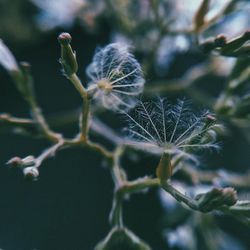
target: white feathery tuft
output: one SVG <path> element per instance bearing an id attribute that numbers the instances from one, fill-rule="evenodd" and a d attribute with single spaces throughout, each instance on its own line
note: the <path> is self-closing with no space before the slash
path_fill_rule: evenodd
<path id="1" fill-rule="evenodd" d="M 176 104 L 170 104 L 164 99 L 159 98 L 153 102 L 144 102 L 140 101 L 136 107 L 128 113 L 126 115 L 129 121 L 129 127 L 128 131 L 130 136 L 128 143 L 142 149 L 150 151 L 152 153 L 162 154 L 164 152 L 174 155 L 182 155 L 186 158 L 196 162 L 193 152 L 206 149 L 218 148 L 218 146 L 215 142 L 216 132 L 218 125 L 211 115 L 206 111 L 198 115 L 195 114 L 191 111 L 190 106 L 186 100 L 178 100 Z"/>
<path id="2" fill-rule="evenodd" d="M 137 101 L 137 96 L 142 93 L 145 81 L 142 73 L 141 66 L 130 52 L 125 44 L 117 43 L 112 43 L 103 48 L 98 50 L 95 54 L 92 62 L 87 68 L 86 72 L 90 80 L 88 86 L 88 90 L 93 92 L 93 98 L 101 103 L 105 108 L 117 111 L 121 111 L 128 110 L 134 107 Z"/>

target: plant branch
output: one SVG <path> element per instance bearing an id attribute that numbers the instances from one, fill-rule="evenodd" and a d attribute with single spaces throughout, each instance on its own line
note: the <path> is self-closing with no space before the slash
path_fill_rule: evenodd
<path id="1" fill-rule="evenodd" d="M 82 141 L 87 141 L 88 137 L 89 122 L 90 110 L 90 106 L 89 102 L 88 95 L 87 91 L 86 91 L 77 75 L 75 73 L 66 77 L 71 81 L 82 98 L 83 102 L 82 113 L 80 121 L 81 134 L 80 137 Z"/>

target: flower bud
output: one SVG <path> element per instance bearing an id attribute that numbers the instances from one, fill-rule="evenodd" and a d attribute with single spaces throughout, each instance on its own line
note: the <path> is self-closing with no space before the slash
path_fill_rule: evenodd
<path id="1" fill-rule="evenodd" d="M 17 156 L 10 159 L 6 164 L 14 167 L 27 167 L 31 166 L 35 164 L 35 160 L 34 156 L 30 155 L 31 156 L 28 156 L 22 159 L 23 158 L 17 157 Z"/>
<path id="2" fill-rule="evenodd" d="M 235 51 L 239 50 L 249 39 L 249 30 L 242 35 L 233 39 L 225 44 L 221 49 L 221 54 L 227 56 L 234 56 Z"/>
<path id="3" fill-rule="evenodd" d="M 227 41 L 227 39 L 225 35 L 221 34 L 217 36 L 214 41 L 216 47 L 222 47 L 226 45 Z"/>
<path id="4" fill-rule="evenodd" d="M 199 194 L 194 198 L 198 201 L 199 209 L 200 211 L 205 212 L 209 212 L 222 206 L 230 206 L 234 205 L 237 201 L 237 195 L 236 191 L 233 188 L 229 187 L 227 188 L 214 188 L 210 191 L 206 193 L 200 194 Z"/>
<path id="5" fill-rule="evenodd" d="M 69 33 L 61 33 L 58 38 L 58 40 L 61 46 L 61 55 L 60 62 L 62 66 L 64 73 L 67 76 L 69 76 L 77 72 L 78 68 L 77 59 L 76 61 L 76 56 L 71 47 L 70 43 L 72 39 Z"/>
<path id="6" fill-rule="evenodd" d="M 23 169 L 23 173 L 26 179 L 29 180 L 36 180 L 38 178 L 39 174 L 39 172 L 37 168 L 35 167 L 27 167 Z"/>
<path id="7" fill-rule="evenodd" d="M 137 237 L 134 233 L 129 230 L 125 228 L 121 228 L 115 227 L 110 232 L 105 239 L 98 244 L 95 248 L 95 250 L 116 250 L 120 249 L 133 250 L 149 250 L 151 249 L 147 244 Z"/>
<path id="8" fill-rule="evenodd" d="M 15 167 L 20 167 L 22 164 L 22 159 L 21 158 L 16 156 L 16 157 L 11 158 L 6 164 L 12 167 L 17 168 Z"/>

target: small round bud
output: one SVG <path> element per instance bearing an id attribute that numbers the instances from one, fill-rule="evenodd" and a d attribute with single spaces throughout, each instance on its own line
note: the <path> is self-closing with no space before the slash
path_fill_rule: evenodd
<path id="1" fill-rule="evenodd" d="M 229 187 L 225 188 L 224 188 L 222 192 L 223 196 L 224 204 L 228 206 L 232 206 L 233 205 L 236 203 L 238 198 L 237 197 L 237 193 L 233 188 Z"/>
<path id="2" fill-rule="evenodd" d="M 77 72 L 78 68 L 78 66 L 75 53 L 72 49 L 70 43 L 72 39 L 69 33 L 62 33 L 58 36 L 58 40 L 61 46 L 61 57 L 59 61 L 61 63 L 63 71 L 66 76 L 69 76 Z"/>
<path id="3" fill-rule="evenodd" d="M 58 36 L 58 40 L 61 45 L 67 45 L 71 43 L 72 38 L 70 34 L 65 32 L 63 33 L 62 33 Z"/>
<path id="4" fill-rule="evenodd" d="M 198 202 L 199 206 L 199 210 L 203 212 L 209 212 L 222 206 L 230 206 L 234 205 L 237 201 L 237 195 L 236 191 L 232 188 L 230 187 L 226 187 L 228 188 L 214 188 L 208 192 L 206 193 L 198 194 L 195 198 Z"/>
<path id="5" fill-rule="evenodd" d="M 26 167 L 28 168 L 24 168 L 23 173 L 26 179 L 31 180 L 36 180 L 38 178 L 39 174 L 39 172 L 37 168 L 35 167 Z"/>
<path id="6" fill-rule="evenodd" d="M 227 41 L 227 39 L 225 35 L 221 34 L 219 35 L 215 38 L 214 43 L 216 47 L 222 47 L 226 45 Z"/>
<path id="7" fill-rule="evenodd" d="M 10 167 L 14 167 L 14 168 L 18 167 L 22 165 L 22 159 L 21 158 L 16 156 L 16 157 L 11 158 L 6 164 L 10 166 Z"/>

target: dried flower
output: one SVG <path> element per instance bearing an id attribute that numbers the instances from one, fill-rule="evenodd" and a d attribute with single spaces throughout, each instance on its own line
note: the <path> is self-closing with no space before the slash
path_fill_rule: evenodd
<path id="1" fill-rule="evenodd" d="M 141 100 L 139 103 L 131 113 L 125 114 L 129 119 L 129 131 L 132 139 L 128 140 L 128 143 L 132 144 L 136 147 L 141 148 L 150 152 L 162 155 L 164 153 L 174 156 L 179 156 L 196 161 L 196 159 L 192 154 L 195 150 L 214 148 L 218 148 L 218 146 L 215 142 L 217 132 L 221 129 L 221 126 L 217 124 L 215 118 L 206 111 L 199 115 L 194 114 L 184 100 L 178 100 L 176 105 L 169 104 L 165 99 L 158 99 L 157 101 L 149 103 L 143 103 Z"/>
<path id="2" fill-rule="evenodd" d="M 128 50 L 126 45 L 117 43 L 113 43 L 97 51 L 92 62 L 87 69 L 87 74 L 90 79 L 88 86 L 88 91 L 92 93 L 93 99 L 100 101 L 102 105 L 108 109 L 117 110 L 127 110 L 133 107 L 137 102 L 136 96 L 140 94 L 143 90 L 144 82 L 140 65 L 134 57 Z"/>

